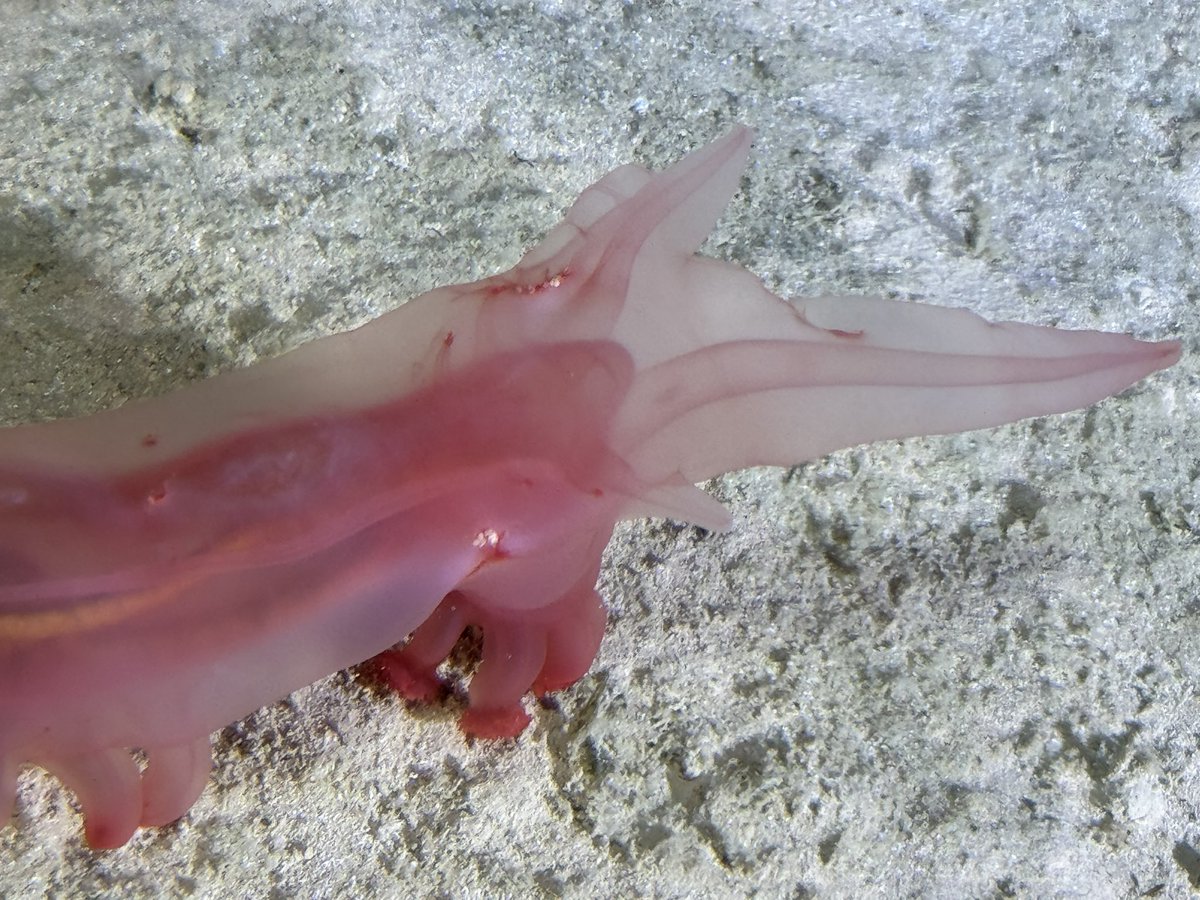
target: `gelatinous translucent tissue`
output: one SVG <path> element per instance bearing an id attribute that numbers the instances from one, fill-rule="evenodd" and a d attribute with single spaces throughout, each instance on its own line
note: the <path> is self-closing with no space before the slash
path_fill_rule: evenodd
<path id="1" fill-rule="evenodd" d="M 377 655 L 390 682 L 409 696 L 428 697 L 436 688 L 435 668 L 469 624 L 483 631 L 482 661 L 470 684 L 464 729 L 485 736 L 514 735 L 527 724 L 522 695 L 564 688 L 582 676 L 597 653 L 606 615 L 595 588 L 602 551 L 618 519 L 657 515 L 725 529 L 729 517 L 693 483 L 746 465 L 789 465 L 871 439 L 976 428 L 1092 404 L 1179 358 L 1177 342 L 1144 343 L 1122 335 L 989 323 L 964 310 L 849 296 L 780 301 L 741 267 L 693 255 L 737 187 L 752 135 L 740 127 L 657 175 L 633 165 L 616 169 L 582 194 L 558 226 L 509 272 L 483 281 L 433 291 L 355 331 L 319 340 L 279 358 L 93 417 L 0 430 L 0 809 L 11 809 L 17 768 L 32 763 L 57 775 L 78 796 L 92 847 L 118 847 L 141 825 L 165 824 L 187 812 L 208 778 L 209 733 L 323 676 Z M 144 751 L 144 771 L 130 753 Z"/>

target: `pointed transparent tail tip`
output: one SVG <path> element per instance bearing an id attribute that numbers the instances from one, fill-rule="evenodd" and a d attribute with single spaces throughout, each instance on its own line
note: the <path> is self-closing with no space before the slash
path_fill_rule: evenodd
<path id="1" fill-rule="evenodd" d="M 966 310 L 872 298 L 824 297 L 798 301 L 794 320 L 777 322 L 774 338 L 718 342 L 653 368 L 638 379 L 620 436 L 638 473 L 650 480 L 677 473 L 692 482 L 751 465 L 794 465 L 842 448 L 878 440 L 966 431 L 1087 407 L 1176 362 L 1182 352 L 1178 341 L 1145 342 L 1126 335 L 987 321 Z"/>

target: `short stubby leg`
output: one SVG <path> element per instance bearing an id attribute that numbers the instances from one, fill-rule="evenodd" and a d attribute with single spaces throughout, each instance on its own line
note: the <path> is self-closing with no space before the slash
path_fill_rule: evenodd
<path id="1" fill-rule="evenodd" d="M 208 737 L 204 737 L 188 744 L 146 750 L 148 764 L 142 776 L 142 808 L 140 822 L 141 826 L 159 826 L 169 824 L 184 815 L 203 791 L 211 770 L 211 751 Z"/>
<path id="2" fill-rule="evenodd" d="M 569 687 L 587 671 L 598 650 L 606 622 L 605 607 L 594 587 L 597 572 L 589 569 L 573 588 L 550 605 L 531 609 L 494 611 L 486 600 L 457 591 L 447 596 L 429 619 L 418 628 L 404 645 L 377 655 L 373 660 L 389 686 L 408 699 L 431 703 L 445 691 L 435 671 L 468 626 L 478 626 L 483 632 L 482 657 L 468 688 L 468 705 L 459 722 L 464 732 L 476 737 L 495 738 L 518 736 L 531 720 L 521 700 L 530 691 L 539 695 Z"/>
<path id="3" fill-rule="evenodd" d="M 110 749 L 69 756 L 40 759 L 36 762 L 56 777 L 75 794 L 85 820 L 85 838 L 93 849 L 110 849 L 123 846 L 138 827 L 142 810 L 142 790 L 140 769 L 126 749 Z"/>
<path id="4" fill-rule="evenodd" d="M 6 754 L 0 753 L 0 829 L 4 828 L 11 820 L 15 813 L 15 807 L 17 780 L 17 774 L 16 767 Z"/>
<path id="5" fill-rule="evenodd" d="M 529 625 L 517 619 L 502 619 L 492 616 L 483 621 L 483 658 L 471 681 L 468 692 L 469 706 L 462 716 L 460 724 L 465 733 L 484 738 L 514 737 L 529 724 L 530 717 L 521 705 L 521 698 L 530 688 L 544 664 L 546 652 L 545 628 L 540 625 Z"/>
<path id="6" fill-rule="evenodd" d="M 579 680 L 587 671 L 597 655 L 607 620 L 607 612 L 600 596 L 592 586 L 593 578 L 586 586 L 582 584 L 556 604 L 560 613 L 548 627 L 545 642 L 546 650 L 544 664 L 532 686 L 533 693 L 540 695 L 565 689 Z"/>
<path id="7" fill-rule="evenodd" d="M 444 598 L 428 619 L 418 627 L 402 647 L 388 650 L 376 656 L 373 661 L 390 687 L 407 699 L 427 703 L 433 702 L 446 692 L 436 673 L 437 667 L 448 655 L 468 625 L 470 603 L 458 592 L 452 592 Z"/>

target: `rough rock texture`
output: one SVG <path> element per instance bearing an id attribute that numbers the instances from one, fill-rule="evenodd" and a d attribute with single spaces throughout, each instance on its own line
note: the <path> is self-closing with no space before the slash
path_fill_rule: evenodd
<path id="1" fill-rule="evenodd" d="M 363 321 L 430 287 L 505 269 L 597 175 L 630 159 L 660 167 L 739 120 L 760 132 L 749 175 L 707 252 L 740 260 L 780 292 L 875 292 L 973 308 L 985 316 L 1185 338 L 1183 363 L 1093 410 L 985 432 L 854 449 L 791 471 L 757 470 L 712 485 L 739 519 L 733 534 L 714 536 L 656 521 L 621 529 L 601 577 L 614 614 L 597 665 L 582 683 L 537 710 L 534 727 L 514 743 L 464 743 L 447 708 L 412 712 L 340 674 L 221 732 L 213 783 L 185 821 L 106 854 L 87 852 L 68 796 L 40 772 L 23 776 L 16 828 L 0 832 L 0 896 L 767 896 L 1186 896 L 1200 884 L 1199 594 L 1196 309 L 1200 120 L 1192 61 L 1200 54 L 1200 25 L 1189 2 L 1102 2 L 1080 12 L 1034 0 L 907 4 L 766 2 L 723 15 L 710 3 L 479 3 L 258 0 L 131 3 L 16 0 L 0 34 L 0 414 L 6 423 L 85 412 L 242 364 Z"/>

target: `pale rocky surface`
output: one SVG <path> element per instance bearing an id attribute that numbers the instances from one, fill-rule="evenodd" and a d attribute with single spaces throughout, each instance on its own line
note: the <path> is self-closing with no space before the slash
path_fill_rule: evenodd
<path id="1" fill-rule="evenodd" d="M 8 4 L 0 42 L 0 415 L 8 423 L 91 411 L 242 364 L 367 320 L 423 290 L 504 270 L 553 224 L 581 187 L 629 160 L 659 168 L 742 120 L 760 133 L 743 187 L 706 251 L 742 262 L 781 293 L 864 292 L 970 307 L 987 316 L 1185 339 L 1182 364 L 1091 410 L 990 431 L 853 449 L 791 471 L 756 470 L 711 485 L 736 514 L 736 530 L 721 537 L 657 521 L 620 528 L 601 578 L 613 617 L 596 665 L 579 685 L 544 705 L 519 741 L 465 743 L 450 708 L 412 711 L 339 674 L 219 734 L 213 782 L 184 822 L 102 855 L 87 852 L 68 796 L 38 772 L 23 776 L 16 828 L 0 832 L 2 897 L 341 896 L 1186 897 L 1200 882 L 1200 657 L 1196 261 L 1200 188 L 1199 22 L 1191 2 L 1097 2 L 1080 12 L 1035 0 L 903 4 L 763 2 L 721 15 L 711 3 L 172 2 L 17 2 Z"/>

